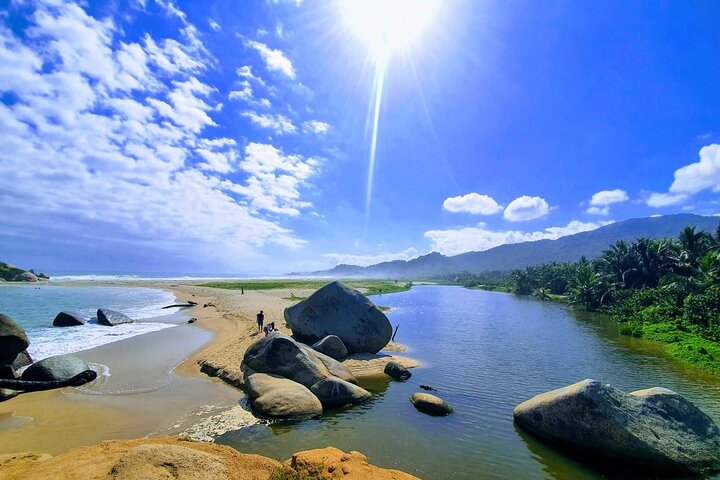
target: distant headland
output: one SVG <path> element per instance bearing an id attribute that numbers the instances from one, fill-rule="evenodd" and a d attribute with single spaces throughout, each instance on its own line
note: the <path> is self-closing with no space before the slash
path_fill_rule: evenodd
<path id="1" fill-rule="evenodd" d="M 25 270 L 14 265 L 8 264 L 0 261 L 0 282 L 25 282 L 32 283 L 40 281 L 48 281 L 50 277 L 43 273 L 36 273 L 33 269 Z"/>

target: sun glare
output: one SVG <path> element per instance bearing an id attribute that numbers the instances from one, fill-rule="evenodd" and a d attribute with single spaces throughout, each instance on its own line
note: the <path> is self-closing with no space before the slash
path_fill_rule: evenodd
<path id="1" fill-rule="evenodd" d="M 365 42 L 374 53 L 379 55 L 388 54 L 391 50 L 404 48 L 416 41 L 433 21 L 435 17 L 441 0 L 342 0 L 342 11 L 345 24 L 348 29 Z"/>

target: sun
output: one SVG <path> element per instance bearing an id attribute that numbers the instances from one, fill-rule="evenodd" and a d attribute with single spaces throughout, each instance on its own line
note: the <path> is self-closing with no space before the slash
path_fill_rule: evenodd
<path id="1" fill-rule="evenodd" d="M 441 0 L 341 0 L 342 15 L 346 27 L 354 34 L 367 44 L 372 52 L 380 56 L 389 54 L 391 51 L 406 48 L 418 39 L 422 34 L 433 22 L 437 14 Z"/>

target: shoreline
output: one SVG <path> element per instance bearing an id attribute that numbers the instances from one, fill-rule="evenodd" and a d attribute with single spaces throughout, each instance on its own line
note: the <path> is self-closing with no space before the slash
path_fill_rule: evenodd
<path id="1" fill-rule="evenodd" d="M 84 446 L 110 439 L 125 439 L 189 433 L 195 438 L 209 440 L 214 436 L 260 422 L 243 403 L 241 361 L 246 349 L 257 339 L 255 313 L 262 309 L 266 314 L 266 322 L 273 322 L 283 332 L 290 333 L 284 325 L 283 310 L 294 302 L 286 299 L 291 295 L 309 296 L 315 289 L 247 291 L 243 294 L 239 291 L 197 286 L 193 280 L 117 281 L 63 282 L 61 286 L 134 287 L 154 288 L 172 293 L 179 302 L 191 300 L 199 304 L 194 307 L 180 310 L 177 314 L 198 319 L 191 325 L 186 324 L 121 340 L 73 354 L 90 363 L 109 365 L 110 377 L 82 388 L 24 394 L 0 404 L 0 453 L 12 453 L 24 450 L 59 454 L 71 448 Z M 378 358 L 349 360 L 348 367 L 359 377 L 380 375 L 385 364 L 391 357 L 410 367 L 419 365 L 410 358 L 382 354 Z"/>

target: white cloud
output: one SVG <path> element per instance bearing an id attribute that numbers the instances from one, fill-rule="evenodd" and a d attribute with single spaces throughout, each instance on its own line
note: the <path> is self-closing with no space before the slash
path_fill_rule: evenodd
<path id="1" fill-rule="evenodd" d="M 303 129 L 306 133 L 310 133 L 318 135 L 324 135 L 329 131 L 330 127 L 328 123 L 316 120 L 311 120 L 303 122 Z"/>
<path id="2" fill-rule="evenodd" d="M 605 216 L 609 215 L 610 209 L 610 205 L 625 202 L 629 200 L 629 197 L 626 191 L 619 189 L 607 190 L 598 192 L 593 195 L 590 200 L 590 206 L 587 210 L 587 213 L 594 215 L 601 215 Z"/>
<path id="3" fill-rule="evenodd" d="M 260 77 L 255 75 L 252 71 L 252 67 L 247 65 L 241 67 L 236 70 L 236 74 L 240 77 L 247 80 L 251 80 L 255 81 L 261 85 L 265 86 L 266 82 Z"/>
<path id="4" fill-rule="evenodd" d="M 685 166 L 677 170 L 674 175 L 674 180 L 669 190 L 673 194 L 681 194 L 690 195 L 695 194 L 703 190 L 710 189 L 715 192 L 720 192 L 720 144 L 712 144 L 702 148 L 699 153 L 700 161 Z"/>
<path id="5" fill-rule="evenodd" d="M 250 119 L 252 123 L 262 128 L 270 129 L 279 134 L 293 134 L 297 132 L 297 128 L 290 119 L 280 114 L 259 114 L 253 111 L 244 111 L 241 115 Z"/>
<path id="6" fill-rule="evenodd" d="M 259 167 L 247 150 L 242 162 L 234 139 L 205 137 L 207 127 L 217 125 L 212 116 L 221 106 L 212 99 L 220 92 L 198 77 L 211 62 L 193 26 L 186 23 L 178 38 L 156 39 L 147 34 L 138 42 L 125 43 L 127 37 L 111 21 L 94 19 L 76 4 L 50 1 L 33 4 L 24 36 L 17 35 L 4 25 L 7 20 L 0 16 L 0 92 L 12 96 L 12 104 L 0 103 L 0 189 L 3 193 L 0 220 L 3 235 L 21 235 L 29 229 L 42 229 L 36 237 L 95 243 L 98 235 L 131 248 L 154 248 L 196 258 L 234 259 L 251 257 L 270 245 L 293 249 L 306 243 L 290 230 L 263 216 L 263 202 L 292 214 L 310 204 L 301 198 L 300 187 L 319 165 L 316 159 L 281 155 L 283 162 L 275 168 Z M 167 1 L 167 10 L 184 20 L 176 6 Z M 241 168 L 248 178 L 238 181 L 239 175 L 224 176 Z M 181 216 L 183 228 L 177 227 Z"/>
<path id="7" fill-rule="evenodd" d="M 689 198 L 688 195 L 681 194 L 663 193 L 653 193 L 648 196 L 646 201 L 647 205 L 653 208 L 660 208 L 668 206 L 676 205 L 683 202 Z"/>
<path id="8" fill-rule="evenodd" d="M 221 27 L 217 22 L 210 18 L 208 18 L 208 21 L 209 25 L 212 29 L 213 30 L 217 32 L 221 30 Z"/>
<path id="9" fill-rule="evenodd" d="M 384 253 L 373 255 L 361 255 L 337 253 L 329 253 L 322 255 L 326 258 L 332 260 L 333 264 L 343 264 L 363 266 L 373 265 L 379 263 L 397 260 L 410 260 L 417 257 L 419 252 L 414 248 L 410 247 L 400 252 L 390 253 Z"/>
<path id="10" fill-rule="evenodd" d="M 561 237 L 595 229 L 613 222 L 612 221 L 590 222 L 572 221 L 564 227 L 548 227 L 544 231 L 526 232 L 511 230 L 490 230 L 485 223 L 480 223 L 476 226 L 444 230 L 432 230 L 425 232 L 424 236 L 431 241 L 432 249 L 445 255 L 455 255 L 471 251 L 483 251 L 501 245 L 548 239 L 556 239 Z"/>
<path id="11" fill-rule="evenodd" d="M 462 212 L 480 215 L 493 215 L 502 211 L 503 207 L 496 202 L 492 197 L 486 195 L 473 192 L 462 196 L 450 197 L 443 202 L 443 208 L 447 211 L 454 213 L 458 213 Z"/>
<path id="12" fill-rule="evenodd" d="M 550 208 L 546 200 L 541 197 L 536 196 L 532 197 L 526 195 L 517 198 L 510 203 L 504 210 L 503 217 L 507 220 L 513 222 L 518 222 L 531 220 L 541 218 L 549 214 Z"/>
<path id="13" fill-rule="evenodd" d="M 256 50 L 264 61 L 268 70 L 277 71 L 294 80 L 296 76 L 292 63 L 284 54 L 280 49 L 272 49 L 262 42 L 252 41 L 248 41 L 247 45 Z"/>

